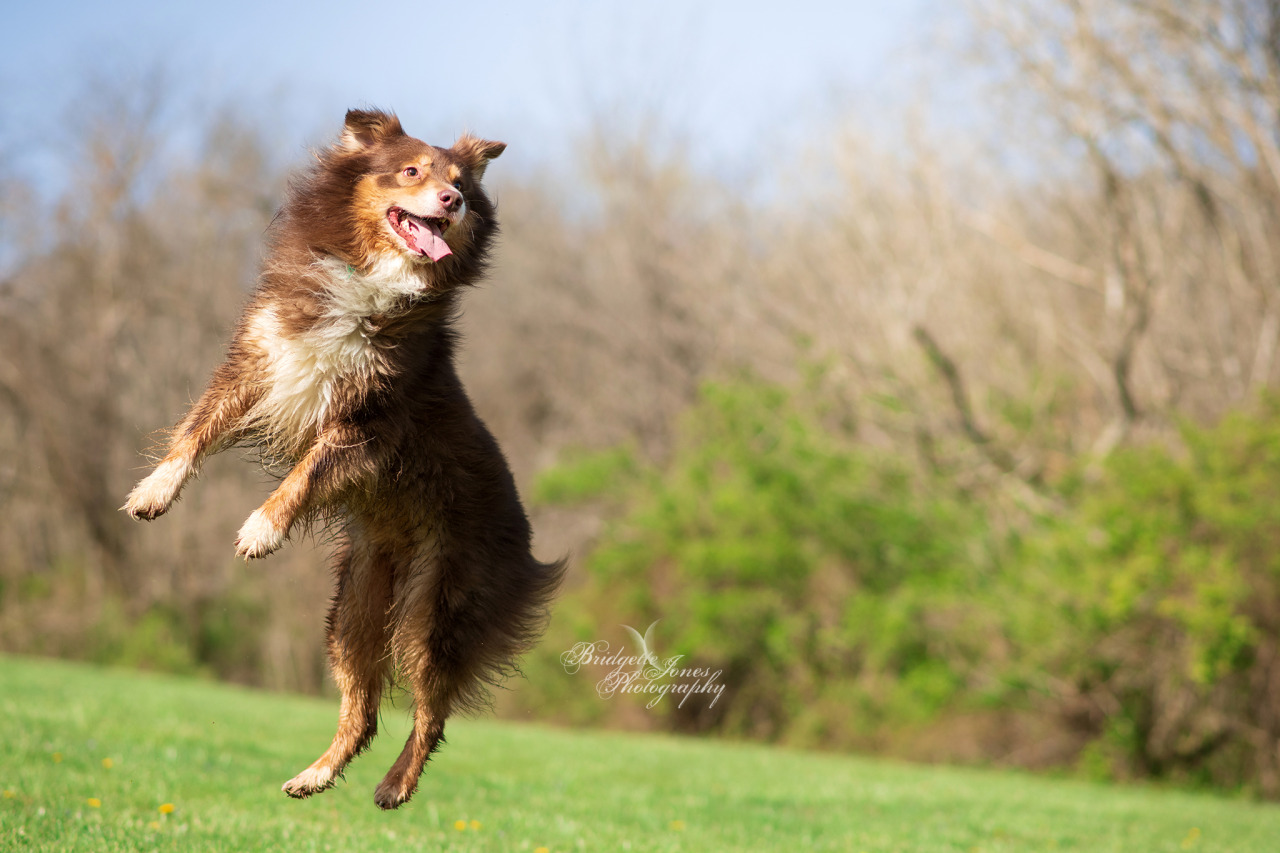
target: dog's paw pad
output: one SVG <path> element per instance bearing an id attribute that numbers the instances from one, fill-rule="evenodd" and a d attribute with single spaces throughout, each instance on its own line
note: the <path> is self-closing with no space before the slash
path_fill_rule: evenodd
<path id="1" fill-rule="evenodd" d="M 286 531 L 277 527 L 260 509 L 254 511 L 246 521 L 239 532 L 236 543 L 236 555 L 247 560 L 266 556 L 279 548 L 285 539 Z"/>

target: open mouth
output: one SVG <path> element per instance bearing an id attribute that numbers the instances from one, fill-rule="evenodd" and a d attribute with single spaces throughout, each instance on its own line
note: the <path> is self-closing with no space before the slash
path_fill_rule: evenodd
<path id="1" fill-rule="evenodd" d="M 452 250 L 444 239 L 444 233 L 452 223 L 446 217 L 420 217 L 398 207 L 392 207 L 387 214 L 387 219 L 393 230 L 405 243 L 410 250 L 423 257 L 430 257 L 432 261 L 438 261 L 451 254 Z"/>

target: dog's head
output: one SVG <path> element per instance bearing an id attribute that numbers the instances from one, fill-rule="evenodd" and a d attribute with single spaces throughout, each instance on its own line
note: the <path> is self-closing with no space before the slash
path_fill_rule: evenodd
<path id="1" fill-rule="evenodd" d="M 481 262 L 496 224 L 494 209 L 480 182 L 488 163 L 502 153 L 506 144 L 464 135 L 449 148 L 439 148 L 407 135 L 395 115 L 381 111 L 353 110 L 347 112 L 343 132 L 337 143 L 319 155 L 317 163 L 305 179 L 295 184 L 290 212 L 293 225 L 311 230 L 307 240 L 313 247 L 364 269 L 397 258 L 417 265 L 454 267 L 458 273 Z"/>

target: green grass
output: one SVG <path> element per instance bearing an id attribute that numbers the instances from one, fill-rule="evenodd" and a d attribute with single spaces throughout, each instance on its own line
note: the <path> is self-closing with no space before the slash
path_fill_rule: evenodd
<path id="1" fill-rule="evenodd" d="M 372 791 L 407 734 L 405 713 L 388 708 L 376 746 L 351 766 L 345 783 L 308 801 L 288 800 L 278 786 L 324 750 L 336 719 L 336 702 L 255 692 L 212 683 L 87 667 L 63 662 L 0 657 L 0 850 L 170 850 L 193 851 L 278 850 L 619 851 L 837 850 L 842 851 L 1218 851 L 1271 853 L 1280 848 L 1280 807 L 1217 796 L 1039 778 L 1016 773 L 925 767 L 727 743 L 563 730 L 488 721 L 451 722 L 449 743 L 430 765 L 415 799 L 395 813 L 381 813 L 372 802 Z"/>

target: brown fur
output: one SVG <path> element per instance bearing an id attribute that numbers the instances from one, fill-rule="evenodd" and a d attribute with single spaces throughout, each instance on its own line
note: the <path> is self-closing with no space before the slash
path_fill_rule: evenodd
<path id="1" fill-rule="evenodd" d="M 496 228 L 494 207 L 479 183 L 486 166 L 506 146 L 465 135 L 447 150 L 408 137 L 393 114 L 351 110 L 341 139 L 296 181 L 270 233 L 270 251 L 257 288 L 239 322 L 227 355 L 205 392 L 175 428 L 164 460 L 131 493 L 124 509 L 135 518 L 154 519 L 165 512 L 207 455 L 236 444 L 252 446 L 285 475 L 277 488 L 242 527 L 236 553 L 246 558 L 266 556 L 300 525 L 318 519 L 337 534 L 336 589 L 328 619 L 328 653 L 342 697 L 337 734 L 323 756 L 283 787 L 290 796 L 305 797 L 330 787 L 376 733 L 378 708 L 394 664 L 413 690 L 413 730 L 400 756 L 375 792 L 377 805 L 393 809 L 409 799 L 451 713 L 475 709 L 540 633 L 564 563 L 540 564 L 530 555 L 530 530 L 507 465 L 495 441 L 473 410 L 455 371 L 453 320 L 459 288 L 478 281 Z M 396 207 L 441 223 L 450 254 L 433 261 L 399 236 L 387 217 Z"/>

